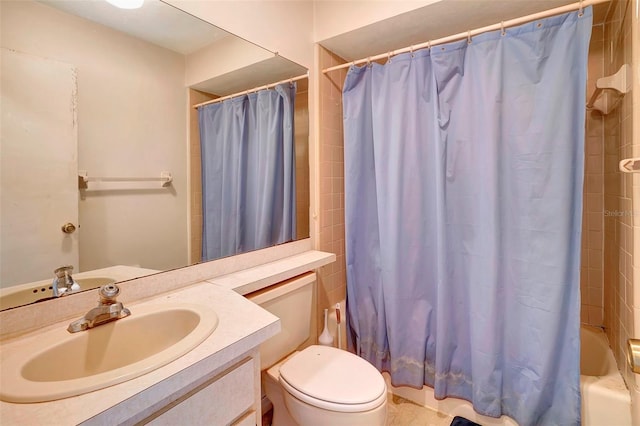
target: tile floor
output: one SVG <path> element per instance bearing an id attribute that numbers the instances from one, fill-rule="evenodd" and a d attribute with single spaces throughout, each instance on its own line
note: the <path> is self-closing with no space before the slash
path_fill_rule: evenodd
<path id="1" fill-rule="evenodd" d="M 387 426 L 449 426 L 454 418 L 447 415 L 416 404 L 408 400 L 401 397 L 389 394 L 388 403 Z"/>
<path id="2" fill-rule="evenodd" d="M 386 426 L 449 426 L 454 418 L 447 415 L 416 404 L 404 398 L 388 393 L 387 422 Z M 272 416 L 272 411 L 270 410 L 262 417 L 262 426 L 271 426 Z"/>

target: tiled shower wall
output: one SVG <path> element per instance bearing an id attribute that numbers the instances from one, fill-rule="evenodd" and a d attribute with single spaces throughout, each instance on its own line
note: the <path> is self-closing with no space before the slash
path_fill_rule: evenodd
<path id="1" fill-rule="evenodd" d="M 202 209 L 201 157 L 198 117 L 198 110 L 192 107 L 199 103 L 217 98 L 217 96 L 189 88 L 189 157 L 190 188 L 189 247 L 189 263 L 193 264 L 201 261 L 202 245 L 202 226 L 203 222 Z"/>
<path id="2" fill-rule="evenodd" d="M 617 163 L 624 158 L 632 157 L 633 131 L 632 121 L 633 111 L 632 92 L 623 97 L 617 108 L 604 117 L 604 245 L 604 324 L 606 333 L 618 364 L 629 387 L 631 387 L 633 376 L 626 363 L 626 340 L 634 336 L 633 323 L 634 292 L 633 283 L 633 222 L 634 212 L 632 204 L 633 184 L 633 175 L 619 172 Z M 632 2 L 627 0 L 614 1 L 604 26 L 604 67 L 605 75 L 615 74 L 623 63 L 632 64 Z"/>
<path id="3" fill-rule="evenodd" d="M 310 202 L 309 157 L 309 119 L 308 96 L 308 80 L 301 80 L 298 84 L 298 90 L 296 93 L 294 111 L 294 131 L 296 163 L 296 239 L 306 238 L 310 236 L 309 209 Z"/>
<path id="4" fill-rule="evenodd" d="M 584 175 L 582 237 L 581 252 L 581 277 L 580 281 L 581 297 L 581 323 L 595 326 L 603 326 L 603 245 L 604 223 L 603 215 L 604 195 L 603 183 L 604 145 L 603 133 L 604 121 L 603 115 L 596 111 L 586 111 L 585 170 Z M 604 76 L 604 22 L 593 25 L 588 57 L 588 68 L 587 99 L 591 96 L 597 79 Z"/>
<path id="5" fill-rule="evenodd" d="M 342 89 L 347 69 L 343 69 L 325 74 L 321 74 L 319 91 L 320 95 L 319 162 L 319 202 L 319 250 L 335 253 L 337 258 L 335 262 L 320 269 L 318 276 L 318 333 L 323 325 L 321 317 L 324 309 L 334 305 L 345 298 L 346 290 L 344 203 L 344 163 L 342 109 Z M 345 63 L 343 59 L 319 46 L 319 69 Z"/>

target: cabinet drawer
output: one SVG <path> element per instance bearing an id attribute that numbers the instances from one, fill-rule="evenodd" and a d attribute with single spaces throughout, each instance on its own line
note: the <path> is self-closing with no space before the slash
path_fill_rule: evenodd
<path id="1" fill-rule="evenodd" d="M 235 422 L 234 422 L 232 426 L 256 426 L 256 413 L 255 411 L 251 411 Z"/>
<path id="2" fill-rule="evenodd" d="M 147 424 L 156 425 L 200 424 L 221 425 L 227 425 L 253 406 L 255 394 L 254 367 L 254 359 L 250 358 L 223 376 L 215 378 L 190 392 Z"/>

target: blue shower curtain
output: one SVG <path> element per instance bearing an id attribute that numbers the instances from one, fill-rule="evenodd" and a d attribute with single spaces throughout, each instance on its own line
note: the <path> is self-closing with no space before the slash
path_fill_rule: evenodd
<path id="1" fill-rule="evenodd" d="M 453 396 L 471 401 L 476 411 L 489 416 L 509 415 L 522 425 L 572 425 L 580 423 L 579 370 L 579 289 L 586 67 L 592 21 L 591 8 L 501 31 L 487 33 L 462 41 L 393 57 L 389 63 L 350 68 L 343 90 L 345 150 L 345 189 L 348 326 L 351 347 L 381 370 L 389 371 L 394 385 L 432 386 L 438 399 Z"/>
<path id="2" fill-rule="evenodd" d="M 202 261 L 209 260 L 262 248 L 293 240 L 296 232 L 295 161 L 293 116 L 296 84 L 277 85 L 273 90 L 265 90 L 203 106 L 199 110 L 202 176 L 202 206 L 203 216 Z"/>

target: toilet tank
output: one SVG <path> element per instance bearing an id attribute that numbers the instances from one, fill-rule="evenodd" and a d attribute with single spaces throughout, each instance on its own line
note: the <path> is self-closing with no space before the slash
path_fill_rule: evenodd
<path id="1" fill-rule="evenodd" d="M 264 342 L 260 347 L 261 371 L 270 367 L 287 355 L 293 352 L 310 337 L 312 315 L 313 285 L 316 280 L 316 273 L 309 273 L 253 293 L 246 295 L 247 298 L 281 319 L 281 332 Z"/>

